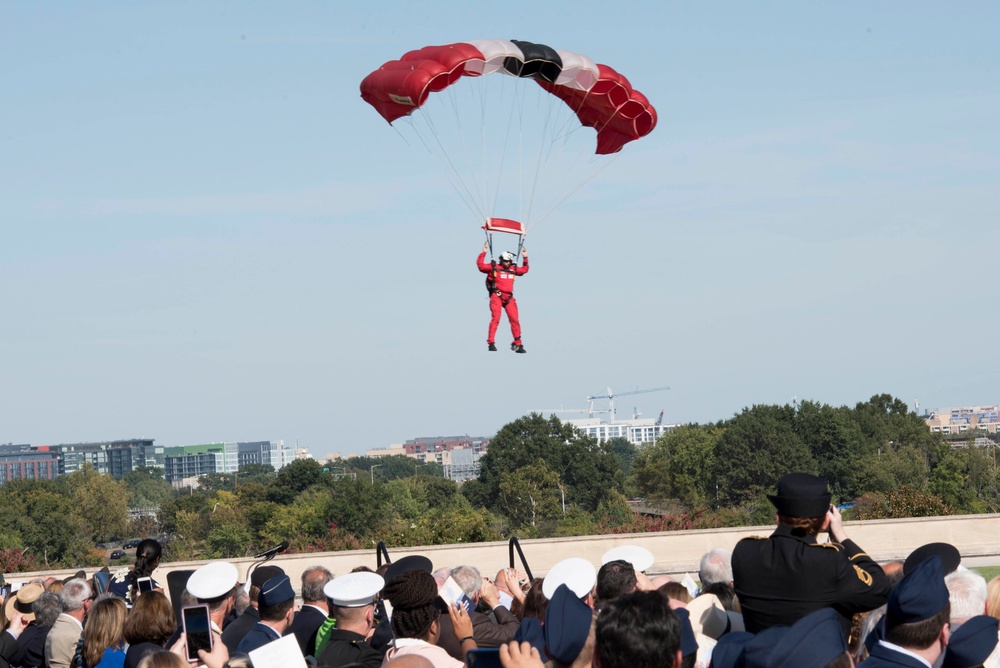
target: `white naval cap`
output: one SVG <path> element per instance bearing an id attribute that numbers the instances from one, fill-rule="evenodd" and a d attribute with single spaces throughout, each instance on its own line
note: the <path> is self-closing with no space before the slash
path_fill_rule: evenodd
<path id="1" fill-rule="evenodd" d="M 370 572 L 358 572 L 344 575 L 333 580 L 326 584 L 323 591 L 336 607 L 361 607 L 371 604 L 377 595 L 384 587 L 385 581 L 381 576 Z"/>
<path id="2" fill-rule="evenodd" d="M 624 545 L 612 549 L 606 552 L 602 557 L 602 565 L 614 560 L 623 560 L 631 564 L 636 572 L 643 572 L 649 568 L 654 562 L 654 556 L 648 549 L 634 545 Z"/>
<path id="3" fill-rule="evenodd" d="M 219 598 L 230 592 L 237 582 L 238 578 L 238 572 L 236 566 L 228 562 L 218 561 L 204 565 L 192 573 L 186 584 L 187 591 L 196 598 L 202 600 L 209 600 Z"/>
<path id="4" fill-rule="evenodd" d="M 544 577 L 543 586 L 543 592 L 547 599 L 551 599 L 559 585 L 564 584 L 580 598 L 584 598 L 590 594 L 596 582 L 597 572 L 594 566 L 587 560 L 577 557 L 573 557 L 561 561 L 554 565 Z"/>

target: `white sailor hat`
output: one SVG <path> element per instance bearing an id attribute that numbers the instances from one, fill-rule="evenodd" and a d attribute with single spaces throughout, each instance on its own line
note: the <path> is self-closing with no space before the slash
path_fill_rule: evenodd
<path id="1" fill-rule="evenodd" d="M 230 592 L 237 582 L 238 574 L 237 567 L 228 562 L 219 561 L 207 564 L 196 570 L 187 581 L 186 588 L 191 595 L 200 600 L 209 600 L 219 598 Z"/>
<path id="2" fill-rule="evenodd" d="M 370 572 L 358 572 L 344 575 L 333 580 L 326 584 L 323 591 L 336 607 L 361 607 L 371 604 L 377 595 L 384 587 L 385 581 L 381 576 Z"/>
<path id="3" fill-rule="evenodd" d="M 594 566 L 587 560 L 577 557 L 573 557 L 561 561 L 554 565 L 544 577 L 543 586 L 543 592 L 547 599 L 551 599 L 559 585 L 564 584 L 580 598 L 584 598 L 590 594 L 596 582 L 597 572 Z"/>
<path id="4" fill-rule="evenodd" d="M 634 545 L 624 545 L 612 549 L 606 552 L 602 557 L 602 565 L 614 560 L 624 560 L 631 564 L 636 572 L 643 572 L 649 568 L 654 562 L 654 557 L 652 553 L 645 548 Z"/>

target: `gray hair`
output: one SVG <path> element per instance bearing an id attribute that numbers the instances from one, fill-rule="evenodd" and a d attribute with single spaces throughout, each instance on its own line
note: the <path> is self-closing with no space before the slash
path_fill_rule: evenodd
<path id="1" fill-rule="evenodd" d="M 451 576 L 462 589 L 468 597 L 473 598 L 478 595 L 482 586 L 482 577 L 478 569 L 472 566 L 462 565 L 451 570 Z"/>
<path id="2" fill-rule="evenodd" d="M 732 552 L 723 548 L 714 548 L 702 556 L 700 563 L 699 576 L 702 588 L 710 584 L 721 583 L 730 584 L 733 580 L 733 575 L 731 562 Z"/>
<path id="3" fill-rule="evenodd" d="M 987 584 L 984 578 L 977 573 L 967 570 L 958 570 L 945 576 L 945 583 L 949 592 L 949 597 L 951 608 L 951 624 L 961 622 L 971 617 L 985 614 L 986 603 L 988 594 Z"/>
<path id="4" fill-rule="evenodd" d="M 67 582 L 60 593 L 62 608 L 63 612 L 71 612 L 79 610 L 83 608 L 86 601 L 92 597 L 92 590 L 89 584 L 85 580 L 78 578 L 74 578 Z"/>
<path id="5" fill-rule="evenodd" d="M 60 594 L 52 592 L 45 592 L 38 597 L 32 604 L 32 610 L 35 614 L 37 625 L 41 627 L 48 627 L 53 625 L 61 612 L 63 611 L 63 604 Z"/>
<path id="6" fill-rule="evenodd" d="M 301 595 L 304 602 L 317 602 L 326 601 L 326 596 L 323 590 L 326 585 L 333 579 L 333 575 L 329 570 L 322 566 L 317 565 L 309 568 L 304 571 L 302 575 Z"/>

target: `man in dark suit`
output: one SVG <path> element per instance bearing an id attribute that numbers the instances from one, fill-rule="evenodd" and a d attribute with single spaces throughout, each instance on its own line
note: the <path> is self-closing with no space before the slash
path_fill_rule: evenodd
<path id="1" fill-rule="evenodd" d="M 324 589 L 333 577 L 329 570 L 321 566 L 313 566 L 304 571 L 302 575 L 301 595 L 303 600 L 303 606 L 295 615 L 291 626 L 286 632 L 286 636 L 290 633 L 295 635 L 304 656 L 315 656 L 316 636 L 318 630 L 329 615 L 329 610 Z"/>
<path id="2" fill-rule="evenodd" d="M 18 639 L 18 650 L 10 659 L 10 664 L 24 668 L 41 668 L 44 664 L 44 653 L 45 641 L 50 629 L 62 611 L 62 601 L 58 593 L 44 592 L 31 605 L 35 617 L 24 630 Z"/>
<path id="3" fill-rule="evenodd" d="M 804 473 L 793 473 L 782 477 L 777 483 L 777 495 L 767 495 L 777 511 L 777 528 L 769 538 L 744 538 L 735 547 L 732 558 L 734 585 L 742 610 L 746 630 L 754 634 L 777 624 L 790 626 L 810 612 L 830 606 L 840 614 L 842 627 L 846 637 L 853 613 L 875 609 L 885 603 L 890 587 L 882 568 L 846 535 L 840 513 L 830 502 L 832 497 L 823 478 Z M 831 542 L 818 543 L 817 533 L 828 531 Z"/>
<path id="4" fill-rule="evenodd" d="M 292 620 L 295 595 L 288 576 L 283 574 L 270 579 L 262 585 L 258 599 L 258 611 L 261 619 L 243 638 L 237 648 L 237 653 L 247 654 L 263 646 L 281 638 L 290 625 Z"/>
<path id="5" fill-rule="evenodd" d="M 10 668 L 11 665 L 17 665 L 10 662 L 11 658 L 18 650 L 18 638 L 31 621 L 20 612 L 15 610 L 10 617 L 8 629 L 0 633 L 0 668 Z"/>
<path id="6" fill-rule="evenodd" d="M 280 567 L 272 565 L 265 565 L 257 568 L 252 572 L 249 591 L 249 598 L 250 602 L 242 614 L 224 628 L 222 632 L 221 638 L 231 655 L 235 653 L 241 641 L 260 620 L 258 609 L 258 599 L 261 587 L 266 581 L 275 576 L 285 574 Z"/>
<path id="7" fill-rule="evenodd" d="M 936 663 L 948 644 L 950 636 L 949 618 L 950 614 L 949 594 L 944 581 L 944 573 L 940 558 L 935 555 L 922 563 L 902 580 L 889 596 L 884 621 L 884 637 L 872 648 L 869 658 L 860 663 L 858 667 L 871 668 L 925 668 Z"/>
<path id="8" fill-rule="evenodd" d="M 479 648 L 498 647 L 513 640 L 520 624 L 519 620 L 508 610 L 500 604 L 499 592 L 491 581 L 482 577 L 477 569 L 471 566 L 459 566 L 451 570 L 451 576 L 473 603 L 489 614 L 485 614 L 474 609 L 470 614 L 470 619 L 473 625 L 473 636 Z M 464 653 L 461 646 L 453 631 L 451 617 L 442 614 L 439 620 L 440 630 L 437 645 L 443 648 L 454 658 L 464 662 Z"/>

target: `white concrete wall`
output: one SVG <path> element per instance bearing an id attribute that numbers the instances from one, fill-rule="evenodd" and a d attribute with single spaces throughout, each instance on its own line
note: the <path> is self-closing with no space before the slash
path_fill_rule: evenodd
<path id="1" fill-rule="evenodd" d="M 769 534 L 774 526 L 760 527 L 528 540 L 522 541 L 521 546 L 533 575 L 544 575 L 556 562 L 571 556 L 581 556 L 599 566 L 604 552 L 619 545 L 636 544 L 644 546 L 654 554 L 655 563 L 647 572 L 651 574 L 696 574 L 701 555 L 713 547 L 733 548 L 737 541 L 748 536 Z M 1000 565 L 1000 514 L 853 522 L 844 524 L 848 535 L 874 558 L 882 562 L 906 557 L 913 549 L 929 542 L 949 542 L 958 548 L 966 565 Z M 477 566 L 485 575 L 494 576 L 498 570 L 508 566 L 508 542 L 493 542 L 389 549 L 390 557 L 395 560 L 410 554 L 424 554 L 438 567 L 466 564 Z M 339 576 L 360 565 L 376 568 L 377 560 L 374 545 L 370 550 L 287 555 L 277 557 L 271 562 L 284 569 L 298 590 L 302 572 L 312 565 L 321 564 Z M 165 582 L 167 573 L 174 570 L 195 569 L 206 561 L 163 563 L 153 576 L 161 582 Z M 40 575 L 50 575 L 52 571 L 39 574 L 8 574 L 9 582 L 23 582 Z M 254 559 L 234 559 L 243 580 Z M 71 575 L 75 570 L 54 572 L 59 578 Z M 98 569 L 88 569 L 88 575 Z"/>

